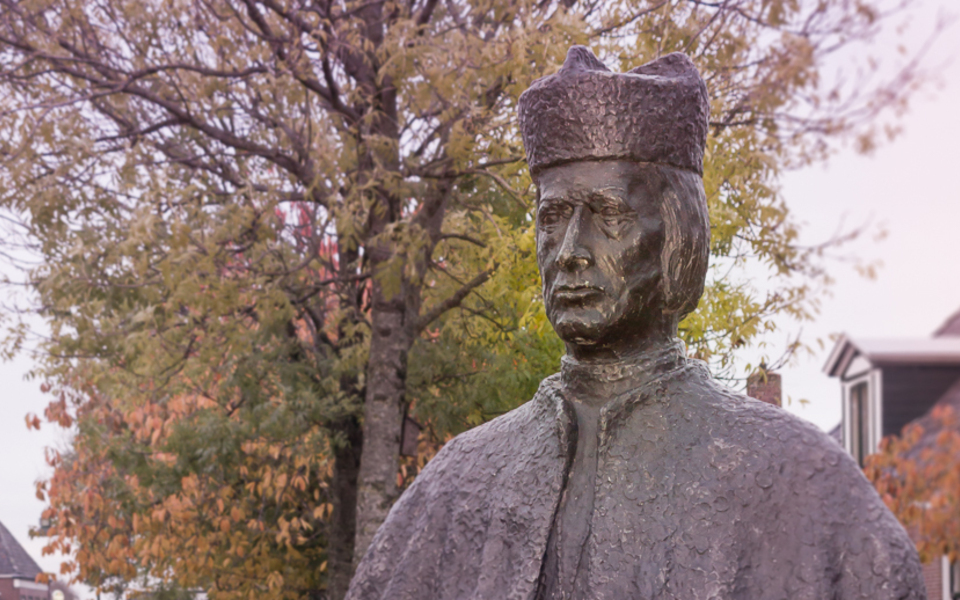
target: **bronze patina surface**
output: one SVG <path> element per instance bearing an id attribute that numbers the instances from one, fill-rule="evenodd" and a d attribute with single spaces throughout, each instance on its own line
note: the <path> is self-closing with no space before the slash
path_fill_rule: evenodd
<path id="1" fill-rule="evenodd" d="M 546 378 L 534 398 L 519 408 L 450 441 L 398 501 L 361 562 L 347 597 L 351 600 L 500 600 L 923 599 L 920 565 L 912 543 L 850 457 L 827 435 L 780 409 L 737 394 L 714 382 L 704 364 L 688 359 L 676 336 L 678 320 L 695 307 L 703 290 L 708 254 L 709 228 L 701 175 L 709 111 L 706 89 L 690 60 L 675 53 L 626 73 L 611 73 L 586 48 L 574 47 L 560 72 L 537 81 L 519 100 L 520 120 L 528 161 L 538 187 L 537 252 L 548 318 L 567 347 L 560 374 Z"/>

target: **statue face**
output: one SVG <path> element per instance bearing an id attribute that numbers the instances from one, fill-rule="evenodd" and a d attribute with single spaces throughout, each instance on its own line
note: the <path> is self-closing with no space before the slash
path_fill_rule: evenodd
<path id="1" fill-rule="evenodd" d="M 544 170 L 538 177 L 539 199 L 537 218 L 537 251 L 547 315 L 558 334 L 574 352 L 579 349 L 603 350 L 621 356 L 637 348 L 652 326 L 661 319 L 659 283 L 661 278 L 660 252 L 663 244 L 664 227 L 660 212 L 662 190 L 652 166 L 625 161 L 584 162 L 564 164 Z"/>

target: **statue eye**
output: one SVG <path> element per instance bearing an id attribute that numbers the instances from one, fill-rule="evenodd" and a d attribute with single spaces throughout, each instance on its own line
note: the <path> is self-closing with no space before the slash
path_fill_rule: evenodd
<path id="1" fill-rule="evenodd" d="M 542 212 L 539 217 L 539 222 L 541 229 L 548 231 L 552 231 L 559 222 L 560 218 L 555 212 Z"/>
<path id="2" fill-rule="evenodd" d="M 608 205 L 602 208 L 600 212 L 601 216 L 608 218 L 619 218 L 622 214 L 621 210 L 617 207 Z"/>
<path id="3" fill-rule="evenodd" d="M 552 230 L 567 216 L 570 211 L 561 206 L 549 206 L 542 207 L 538 214 L 538 219 L 540 227 L 548 231 Z"/>
<path id="4" fill-rule="evenodd" d="M 621 200 L 617 197 L 606 194 L 596 194 L 591 198 L 590 207 L 594 215 L 598 216 L 609 226 L 618 224 L 633 211 Z"/>

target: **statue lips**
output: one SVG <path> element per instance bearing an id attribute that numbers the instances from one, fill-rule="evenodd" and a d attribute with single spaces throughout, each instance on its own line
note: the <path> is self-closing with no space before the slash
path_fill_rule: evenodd
<path id="1" fill-rule="evenodd" d="M 603 295 L 605 290 L 601 287 L 584 283 L 578 284 L 570 284 L 558 286 L 554 291 L 552 295 L 552 300 L 567 304 L 582 304 L 594 297 Z"/>

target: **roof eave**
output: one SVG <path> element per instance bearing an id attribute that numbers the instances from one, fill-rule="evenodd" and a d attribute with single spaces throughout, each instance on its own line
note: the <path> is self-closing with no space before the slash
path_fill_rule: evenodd
<path id="1" fill-rule="evenodd" d="M 843 333 L 837 341 L 827 360 L 822 369 L 824 373 L 831 377 L 838 377 L 852 358 L 851 354 L 859 354 L 859 350 L 853 341 L 846 333 Z"/>

